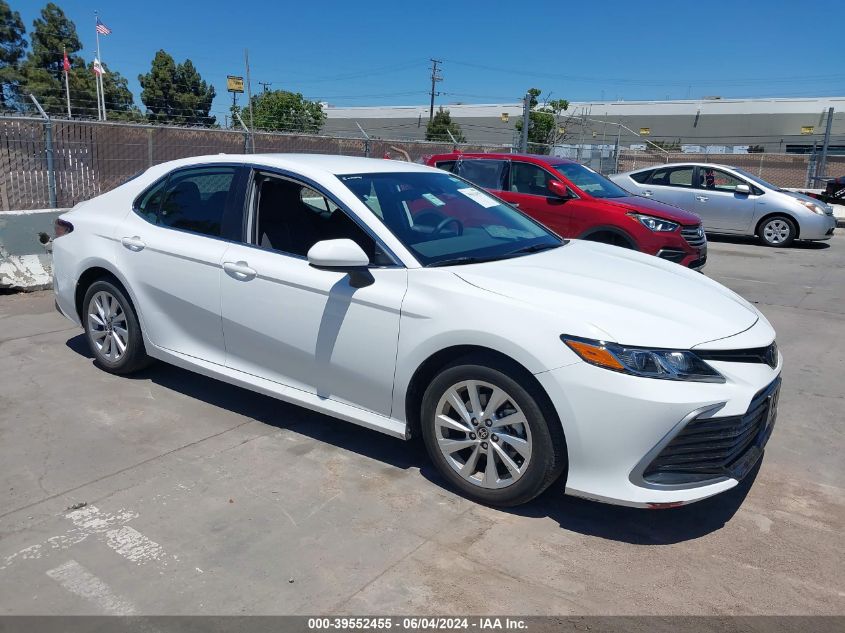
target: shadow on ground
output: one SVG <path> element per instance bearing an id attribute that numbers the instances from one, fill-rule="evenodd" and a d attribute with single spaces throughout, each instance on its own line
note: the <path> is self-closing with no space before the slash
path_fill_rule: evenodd
<path id="1" fill-rule="evenodd" d="M 707 233 L 707 242 L 720 243 L 740 244 L 759 247 L 759 249 L 772 251 L 793 249 L 802 250 L 822 250 L 830 248 L 829 241 L 795 241 L 790 247 L 771 247 L 763 245 L 755 237 L 724 235 L 717 235 Z"/>
<path id="2" fill-rule="evenodd" d="M 148 380 L 163 387 L 268 425 L 287 429 L 321 442 L 337 446 L 400 469 L 418 468 L 422 476 L 434 484 L 445 488 L 449 487 L 427 458 L 421 441 L 406 442 L 238 387 L 157 361 L 150 367 L 127 378 L 141 381 Z M 525 517 L 548 517 L 558 522 L 561 527 L 574 532 L 606 539 L 641 545 L 662 545 L 681 542 L 701 537 L 721 528 L 731 519 L 741 505 L 759 471 L 759 465 L 735 488 L 715 497 L 685 507 L 662 510 L 650 510 L 610 505 L 563 495 L 563 481 L 557 483 L 535 500 L 517 508 L 497 509 L 497 511 Z M 89 360 L 93 357 L 82 334 L 67 340 L 67 347 Z"/>

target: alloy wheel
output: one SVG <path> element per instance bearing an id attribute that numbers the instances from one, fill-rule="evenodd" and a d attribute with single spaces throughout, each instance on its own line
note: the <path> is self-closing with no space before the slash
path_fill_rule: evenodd
<path id="1" fill-rule="evenodd" d="M 107 291 L 99 291 L 92 296 L 88 306 L 87 314 L 90 338 L 102 359 L 112 363 L 119 361 L 127 353 L 128 339 L 128 332 L 126 314 L 117 298 Z"/>
<path id="2" fill-rule="evenodd" d="M 511 485 L 522 477 L 529 465 L 532 451 L 532 439 L 529 424 L 523 412 L 513 398 L 505 390 L 483 381 L 463 381 L 448 388 L 439 401 L 435 412 L 434 429 L 438 448 L 448 464 L 466 481 L 482 488 L 497 489 Z"/>
<path id="3" fill-rule="evenodd" d="M 781 244 L 788 240 L 791 232 L 791 228 L 785 220 L 775 218 L 766 223 L 763 229 L 764 238 L 771 244 Z"/>

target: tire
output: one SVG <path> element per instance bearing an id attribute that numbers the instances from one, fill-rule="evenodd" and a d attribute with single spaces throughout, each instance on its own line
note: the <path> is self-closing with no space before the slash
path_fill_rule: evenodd
<path id="1" fill-rule="evenodd" d="M 452 486 L 471 499 L 494 506 L 516 506 L 530 501 L 557 480 L 567 465 L 564 435 L 556 415 L 545 405 L 537 387 L 503 364 L 464 359 L 442 370 L 426 389 L 421 406 L 422 433 L 428 454 L 438 470 Z M 478 400 L 480 417 L 473 416 L 472 397 Z M 494 397 L 496 410 L 492 412 L 484 410 Z M 512 419 L 513 424 L 503 425 L 502 420 Z M 510 458 L 510 468 L 502 454 Z M 461 401 L 453 407 L 456 398 Z"/>
<path id="2" fill-rule="evenodd" d="M 766 218 L 759 224 L 757 232 L 759 239 L 763 245 L 773 247 L 787 247 L 791 245 L 795 239 L 797 231 L 794 221 L 786 216 L 779 215 Z"/>
<path id="3" fill-rule="evenodd" d="M 121 375 L 129 374 L 148 366 L 152 360 L 146 353 L 140 327 L 134 307 L 120 287 L 108 280 L 101 279 L 93 283 L 86 291 L 82 306 L 82 319 L 87 341 L 98 366 L 109 373 Z"/>

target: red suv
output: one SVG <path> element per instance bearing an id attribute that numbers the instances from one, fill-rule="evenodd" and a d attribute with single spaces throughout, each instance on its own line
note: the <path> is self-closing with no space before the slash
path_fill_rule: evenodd
<path id="1" fill-rule="evenodd" d="M 432 156 L 425 163 L 456 174 L 493 193 L 562 236 L 597 241 L 633 249 L 660 257 L 694 269 L 701 269 L 706 261 L 707 244 L 700 218 L 696 215 L 666 204 L 633 195 L 590 168 L 568 159 L 541 155 L 452 153 Z"/>

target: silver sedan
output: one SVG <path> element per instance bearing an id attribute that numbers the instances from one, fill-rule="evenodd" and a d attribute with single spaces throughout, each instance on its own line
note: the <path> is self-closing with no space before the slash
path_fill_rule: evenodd
<path id="1" fill-rule="evenodd" d="M 610 178 L 624 188 L 638 195 L 658 200 L 698 214 L 707 232 L 715 233 L 757 236 L 763 244 L 770 246 L 788 246 L 795 240 L 826 240 L 832 237 L 836 224 L 832 209 L 829 205 L 804 195 L 784 190 L 739 168 L 724 165 L 704 163 L 677 163 L 649 167 L 615 175 Z"/>

